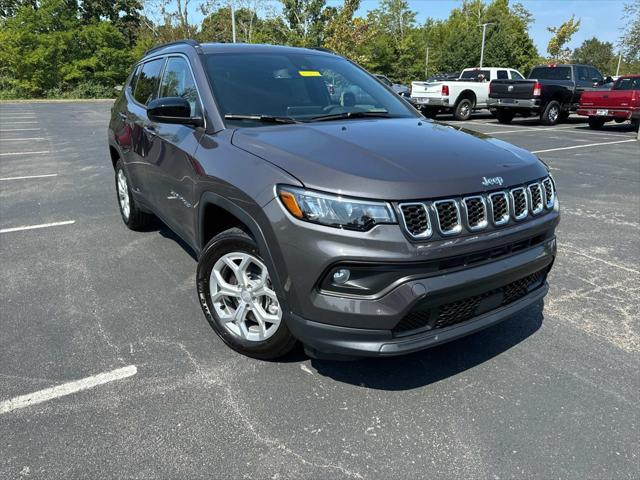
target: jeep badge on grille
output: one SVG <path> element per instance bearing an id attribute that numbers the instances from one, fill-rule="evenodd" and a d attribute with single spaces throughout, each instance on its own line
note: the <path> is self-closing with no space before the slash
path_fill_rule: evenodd
<path id="1" fill-rule="evenodd" d="M 493 177 L 489 178 L 485 177 L 482 177 L 482 185 L 487 186 L 492 186 L 496 185 L 501 186 L 503 185 L 504 181 L 502 177 L 498 176 L 499 177 Z"/>

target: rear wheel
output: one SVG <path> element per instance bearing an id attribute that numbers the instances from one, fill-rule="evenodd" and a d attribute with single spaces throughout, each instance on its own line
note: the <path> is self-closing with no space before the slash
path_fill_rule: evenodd
<path id="1" fill-rule="evenodd" d="M 220 338 L 229 346 L 238 352 L 251 357 L 268 360 L 283 356 L 295 346 L 296 341 L 285 324 L 282 308 L 274 290 L 269 272 L 254 240 L 242 230 L 233 228 L 214 237 L 206 246 L 199 260 L 197 272 L 197 287 L 202 309 L 207 319 Z"/>
<path id="2" fill-rule="evenodd" d="M 473 108 L 473 103 L 471 99 L 467 98 L 462 98 L 464 99 L 459 100 L 454 109 L 454 119 L 461 121 L 465 121 L 469 119 L 471 115 Z"/>
<path id="3" fill-rule="evenodd" d="M 120 160 L 116 163 L 115 172 L 115 182 L 119 208 L 122 219 L 126 226 L 132 230 L 145 230 L 153 220 L 153 215 L 143 212 L 138 206 L 131 192 L 129 181 L 122 161 Z"/>
<path id="4" fill-rule="evenodd" d="M 560 103 L 555 100 L 548 102 L 548 103 L 543 111 L 540 116 L 540 121 L 545 125 L 549 126 L 557 124 L 561 117 L 561 111 L 562 111 Z"/>
<path id="5" fill-rule="evenodd" d="M 503 124 L 507 124 L 511 123 L 515 115 L 515 113 L 511 111 L 507 110 L 498 109 L 495 113 L 495 117 L 497 118 L 499 122 Z"/>
<path id="6" fill-rule="evenodd" d="M 590 128 L 593 129 L 601 129 L 606 122 L 606 119 L 593 116 L 588 117 L 588 123 Z"/>

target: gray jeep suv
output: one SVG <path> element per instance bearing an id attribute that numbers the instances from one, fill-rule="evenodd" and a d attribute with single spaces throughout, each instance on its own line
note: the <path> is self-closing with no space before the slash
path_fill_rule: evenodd
<path id="1" fill-rule="evenodd" d="M 244 354 L 266 360 L 284 355 L 300 340 L 312 357 L 392 356 L 420 350 L 466 335 L 499 322 L 543 298 L 548 289 L 546 279 L 556 254 L 555 233 L 559 218 L 555 185 L 545 165 L 531 153 L 502 141 L 427 120 L 380 81 L 347 59 L 326 51 L 248 44 L 202 44 L 184 40 L 154 48 L 136 65 L 113 108 L 107 137 L 123 223 L 133 230 L 144 229 L 156 215 L 192 247 L 198 258 L 197 293 L 207 320 L 226 344 Z"/>

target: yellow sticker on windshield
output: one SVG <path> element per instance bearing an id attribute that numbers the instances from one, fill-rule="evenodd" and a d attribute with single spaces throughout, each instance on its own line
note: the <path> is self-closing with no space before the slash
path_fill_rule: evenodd
<path id="1" fill-rule="evenodd" d="M 304 70 L 300 70 L 302 71 L 299 71 L 300 76 L 307 77 L 320 77 L 322 76 L 320 72 L 318 71 Z"/>

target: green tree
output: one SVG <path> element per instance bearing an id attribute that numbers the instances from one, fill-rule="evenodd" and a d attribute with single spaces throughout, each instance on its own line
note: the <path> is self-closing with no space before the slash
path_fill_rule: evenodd
<path id="1" fill-rule="evenodd" d="M 590 64 L 596 66 L 602 72 L 606 74 L 614 74 L 616 59 L 613 48 L 613 44 L 609 42 L 603 42 L 594 37 L 584 41 L 579 47 L 575 49 L 572 56 L 572 60 L 576 63 Z"/>
<path id="2" fill-rule="evenodd" d="M 139 0 L 82 0 L 79 8 L 81 17 L 85 23 L 95 23 L 103 20 L 107 20 L 112 24 L 123 34 L 130 44 L 134 42 L 140 25 L 140 12 L 142 8 L 142 2 Z"/>
<path id="3" fill-rule="evenodd" d="M 553 61 L 566 62 L 571 58 L 571 50 L 565 45 L 570 41 L 572 37 L 580 28 L 580 19 L 576 20 L 573 14 L 571 18 L 557 27 L 547 27 L 547 30 L 553 35 L 548 44 L 547 51 Z"/>
<path id="4" fill-rule="evenodd" d="M 288 43 L 299 46 L 312 47 L 318 47 L 322 46 L 325 28 L 327 23 L 336 12 L 335 7 L 327 8 L 324 0 L 281 0 L 283 17 L 289 29 L 287 36 Z"/>
<path id="5" fill-rule="evenodd" d="M 640 62 L 640 0 L 635 0 L 624 5 L 624 18 L 625 24 L 622 30 L 622 34 L 620 38 L 619 43 L 627 62 Z"/>

